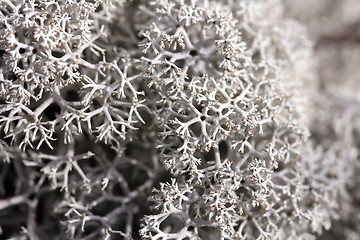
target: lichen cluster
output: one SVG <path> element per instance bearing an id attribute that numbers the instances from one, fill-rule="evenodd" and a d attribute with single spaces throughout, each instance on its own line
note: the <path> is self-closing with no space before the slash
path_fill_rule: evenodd
<path id="1" fill-rule="evenodd" d="M 312 42 L 308 39 L 306 29 L 296 21 L 285 18 L 282 2 L 277 0 L 132 0 L 87 1 L 83 0 L 1 0 L 0 8 L 0 232 L 5 238 L 24 239 L 185 239 L 313 239 L 332 226 L 332 221 L 340 217 L 339 202 L 346 193 L 347 183 L 356 170 L 348 162 L 356 162 L 357 152 L 352 146 L 351 130 L 342 125 L 345 120 L 334 127 L 337 138 L 349 140 L 349 144 L 339 143 L 328 144 L 317 139 L 313 114 L 317 112 L 322 120 L 330 105 L 321 105 L 322 98 L 316 95 L 318 81 L 316 77 Z"/>

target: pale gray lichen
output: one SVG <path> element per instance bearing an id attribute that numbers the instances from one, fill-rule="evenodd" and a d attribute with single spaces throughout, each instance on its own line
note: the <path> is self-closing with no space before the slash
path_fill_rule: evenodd
<path id="1" fill-rule="evenodd" d="M 337 164 L 338 158 L 355 159 L 358 152 L 350 145 L 329 144 L 309 138 L 310 133 L 318 133 L 312 127 L 315 122 L 312 116 L 320 107 L 309 102 L 315 95 L 317 82 L 312 55 L 313 47 L 304 27 L 293 20 L 284 18 L 282 1 L 274 0 L 159 0 L 139 1 L 3 0 L 0 4 L 0 154 L 2 158 L 0 174 L 0 225 L 5 238 L 32 239 L 200 239 L 312 239 L 331 227 L 332 220 L 340 217 L 339 203 L 348 179 L 341 171 L 353 172 L 349 164 Z M 353 142 L 341 134 L 342 124 L 334 125 L 338 137 Z"/>

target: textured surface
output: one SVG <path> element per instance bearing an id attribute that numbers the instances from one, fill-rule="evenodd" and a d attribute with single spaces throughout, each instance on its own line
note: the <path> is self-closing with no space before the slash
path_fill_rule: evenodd
<path id="1" fill-rule="evenodd" d="M 330 27 L 321 27 L 321 20 L 308 21 L 325 9 L 326 1 L 319 1 L 306 18 L 294 1 L 228 0 L 72 1 L 30 1 L 2 0 L 0 4 L 0 222 L 2 237 L 16 239 L 160 239 L 314 239 L 318 236 L 357 239 L 357 210 L 359 198 L 356 194 L 358 166 L 358 98 L 356 88 L 356 55 L 351 47 L 336 47 L 340 38 L 331 35 Z M 339 31 L 351 21 L 349 14 L 338 26 Z M 335 60 L 345 62 L 344 66 L 337 66 Z"/>

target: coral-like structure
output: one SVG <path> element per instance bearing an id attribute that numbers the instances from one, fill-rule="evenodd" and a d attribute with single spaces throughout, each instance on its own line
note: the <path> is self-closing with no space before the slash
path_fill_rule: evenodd
<path id="1" fill-rule="evenodd" d="M 20 239 L 311 239 L 332 228 L 333 220 L 344 219 L 342 208 L 350 215 L 352 200 L 346 190 L 357 186 L 348 182 L 359 170 L 351 166 L 358 160 L 351 127 L 346 124 L 355 118 L 357 105 L 342 113 L 344 118 L 333 124 L 326 120 L 331 107 L 326 96 L 317 93 L 318 82 L 313 55 L 313 43 L 308 39 L 306 29 L 296 21 L 285 18 L 282 2 L 277 0 L 132 0 L 87 1 L 83 0 L 2 0 L 0 5 L 0 231 L 5 238 Z M 334 138 L 330 141 L 324 140 L 329 136 Z"/>

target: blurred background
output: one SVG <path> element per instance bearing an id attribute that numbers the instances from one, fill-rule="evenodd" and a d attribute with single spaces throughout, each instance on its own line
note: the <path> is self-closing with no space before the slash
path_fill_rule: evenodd
<path id="1" fill-rule="evenodd" d="M 312 107 L 311 133 L 313 142 L 321 146 L 333 156 L 346 181 L 345 187 L 340 189 L 339 210 L 339 218 L 334 222 L 331 230 L 325 232 L 318 239 L 324 240 L 339 239 L 360 239 L 360 175 L 359 166 L 360 132 L 359 128 L 360 98 L 360 0 L 284 0 L 285 9 L 284 14 L 288 17 L 298 20 L 308 28 L 308 33 L 314 44 L 314 54 L 316 73 L 317 88 L 311 97 Z"/>
<path id="2" fill-rule="evenodd" d="M 360 0 L 354 0 L 284 0 L 285 8 L 285 15 L 295 19 L 307 26 L 310 37 L 314 43 L 315 56 L 317 60 L 318 67 L 317 71 L 321 86 L 331 93 L 345 97 L 360 98 L 358 83 L 360 76 Z"/>

